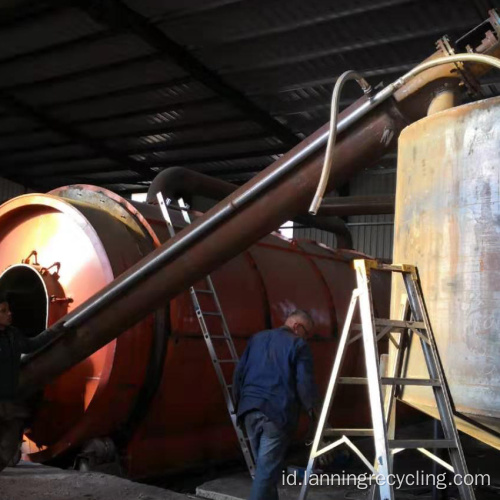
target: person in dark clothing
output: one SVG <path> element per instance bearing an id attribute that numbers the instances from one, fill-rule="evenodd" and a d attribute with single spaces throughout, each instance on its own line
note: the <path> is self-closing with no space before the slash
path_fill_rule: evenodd
<path id="1" fill-rule="evenodd" d="M 25 337 L 19 330 L 12 326 L 12 314 L 6 297 L 0 297 L 0 433 L 2 437 L 0 444 L 0 470 L 10 463 L 22 439 L 24 419 L 29 416 L 27 409 L 17 400 L 18 394 L 18 384 L 21 365 L 21 354 L 35 351 L 43 345 L 44 341 L 41 337 L 30 338 Z"/>
<path id="2" fill-rule="evenodd" d="M 17 397 L 18 379 L 19 379 L 21 354 L 33 352 L 43 345 L 43 340 L 40 338 L 28 338 L 23 335 L 21 331 L 12 326 L 12 315 L 8 301 L 4 298 L 0 296 L 0 401 L 13 400 Z"/>
<path id="3" fill-rule="evenodd" d="M 318 392 L 314 379 L 312 354 L 305 340 L 312 333 L 314 326 L 311 316 L 305 311 L 297 310 L 289 315 L 282 327 L 261 332 L 252 337 L 236 368 L 233 385 L 233 393 L 237 408 L 238 419 L 244 423 L 256 463 L 256 473 L 249 500 L 278 500 L 277 485 L 284 457 L 291 437 L 297 425 L 301 406 L 306 410 L 311 418 L 315 418 L 315 410 L 318 400 Z"/>

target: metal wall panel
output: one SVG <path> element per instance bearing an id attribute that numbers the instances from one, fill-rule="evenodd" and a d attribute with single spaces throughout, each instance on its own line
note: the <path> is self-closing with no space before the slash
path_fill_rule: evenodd
<path id="1" fill-rule="evenodd" d="M 369 215 L 367 216 L 356 216 L 348 217 L 348 224 L 353 237 L 354 248 L 358 250 L 379 258 L 392 259 L 394 224 L 394 215 Z M 350 184 L 350 195 L 354 196 L 365 195 L 394 194 L 396 187 L 396 173 L 395 169 L 382 169 L 365 172 L 353 179 Z"/>
<path id="2" fill-rule="evenodd" d="M 0 204 L 1 204 L 8 200 L 12 198 L 26 193 L 30 191 L 25 187 L 17 183 L 1 178 L 0 179 Z"/>
<path id="3" fill-rule="evenodd" d="M 394 215 L 371 215 L 369 216 L 356 216 L 348 217 L 347 222 L 352 234 L 354 249 L 379 258 L 392 259 Z M 363 172 L 352 180 L 349 186 L 349 194 L 353 196 L 363 195 L 394 194 L 396 185 L 396 169 L 376 169 L 369 171 Z M 312 228 L 298 228 L 294 230 L 294 239 L 310 239 L 332 247 L 336 247 L 335 236 L 328 232 Z"/>

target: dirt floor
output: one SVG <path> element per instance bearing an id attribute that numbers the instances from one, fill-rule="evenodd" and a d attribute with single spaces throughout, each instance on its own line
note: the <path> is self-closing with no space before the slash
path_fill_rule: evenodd
<path id="1" fill-rule="evenodd" d="M 152 486 L 146 485 L 109 475 L 94 472 L 84 473 L 21 462 L 17 467 L 5 469 L 0 475 L 0 500 L 135 500 L 185 500 L 191 497 Z"/>
<path id="2" fill-rule="evenodd" d="M 43 466 L 22 461 L 17 467 L 5 469 L 0 475 L 0 500 L 179 500 L 191 498 L 203 498 L 217 500 L 243 500 L 247 498 L 251 487 L 251 481 L 242 464 L 226 465 L 222 467 L 207 466 L 199 470 L 172 477 L 165 476 L 151 481 L 149 485 L 134 482 L 101 472 L 86 473 Z M 462 434 L 462 442 L 470 474 L 488 474 L 491 478 L 491 485 L 487 487 L 476 487 L 476 500 L 495 500 L 500 498 L 500 470 L 498 466 L 500 455 L 497 451 Z M 313 500 L 368 500 L 368 491 L 345 485 L 337 484 L 311 488 L 309 498 Z M 429 473 L 433 472 L 432 461 L 413 449 L 397 455 L 395 461 L 395 473 L 406 474 L 418 471 Z M 355 455 L 339 450 L 324 471 L 331 474 L 343 472 L 358 473 L 366 472 L 366 468 Z M 404 487 L 396 492 L 396 500 L 431 500 L 432 488 Z M 427 421 L 403 429 L 400 438 L 431 437 L 432 428 Z M 303 449 L 288 456 L 288 471 L 304 467 L 308 456 Z M 280 487 L 280 500 L 294 500 L 298 499 L 299 486 Z M 366 456 L 373 456 L 371 439 L 357 439 L 356 444 Z M 459 499 L 457 488 L 451 488 L 441 492 L 449 499 Z M 437 472 L 443 473 L 440 467 Z"/>

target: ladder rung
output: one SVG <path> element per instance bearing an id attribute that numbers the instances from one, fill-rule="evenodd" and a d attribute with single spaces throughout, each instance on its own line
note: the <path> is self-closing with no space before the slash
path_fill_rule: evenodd
<path id="1" fill-rule="evenodd" d="M 426 386 L 441 386 L 439 380 L 431 379 L 407 378 L 382 377 L 381 380 L 382 384 L 387 385 L 405 385 Z"/>
<path id="2" fill-rule="evenodd" d="M 416 267 L 412 265 L 402 264 L 385 264 L 377 262 L 375 264 L 371 264 L 370 267 L 376 270 L 389 272 L 404 273 L 408 274 L 411 273 L 415 273 Z"/>
<path id="3" fill-rule="evenodd" d="M 218 377 L 226 399 L 226 403 L 229 414 L 239 440 L 242 451 L 252 479 L 255 475 L 255 458 L 252 453 L 249 440 L 238 426 L 234 402 L 230 392 L 234 385 L 227 383 L 229 378 L 228 373 L 236 369 L 222 370 L 221 363 L 228 363 L 237 364 L 239 360 L 235 350 L 230 331 L 228 329 L 210 274 L 198 283 L 201 288 L 190 287 L 190 295 L 198 321 L 211 356 L 211 360 Z M 176 233 L 169 214 L 169 209 L 174 208 L 181 211 L 184 221 L 188 224 L 192 224 L 188 213 L 189 207 L 180 198 L 177 207 L 170 202 L 164 203 L 163 196 L 158 192 L 158 198 L 170 235 L 174 237 Z M 223 334 L 210 335 L 204 316 L 212 316 L 220 318 Z M 218 311 L 205 311 L 201 309 L 200 301 L 196 294 L 212 295 L 213 305 L 204 307 L 215 307 Z M 220 349 L 220 344 L 212 344 L 212 340 L 225 340 L 230 351 L 224 354 L 235 357 L 223 359 L 217 357 L 216 347 Z"/>
<path id="4" fill-rule="evenodd" d="M 413 440 L 398 439 L 394 440 L 388 440 L 389 448 L 394 449 L 398 448 L 405 449 L 410 449 L 423 448 L 427 449 L 440 448 L 457 448 L 455 441 L 451 440 L 439 440 L 431 439 Z"/>
<path id="5" fill-rule="evenodd" d="M 345 428 L 346 429 L 340 428 L 330 428 L 324 430 L 324 436 L 336 436 L 340 435 L 353 436 L 373 436 L 373 429 Z"/>
<path id="6" fill-rule="evenodd" d="M 441 386 L 440 381 L 432 379 L 403 378 L 381 377 L 381 383 L 384 385 L 404 385 L 427 386 Z M 368 379 L 364 377 L 339 377 L 339 384 L 350 385 L 365 385 L 368 383 Z"/>
<path id="7" fill-rule="evenodd" d="M 414 328 L 422 330 L 426 330 L 425 322 L 415 321 L 404 321 L 389 319 L 379 318 L 375 318 L 375 326 L 391 326 L 394 328 Z"/>
<path id="8" fill-rule="evenodd" d="M 367 384 L 367 378 L 363 377 L 341 377 L 339 378 L 339 382 L 340 384 L 351 385 L 363 385 Z"/>
<path id="9" fill-rule="evenodd" d="M 172 209 L 180 211 L 189 211 L 190 207 L 186 204 L 184 207 L 179 205 L 172 202 L 171 202 L 167 204 L 168 209 Z"/>

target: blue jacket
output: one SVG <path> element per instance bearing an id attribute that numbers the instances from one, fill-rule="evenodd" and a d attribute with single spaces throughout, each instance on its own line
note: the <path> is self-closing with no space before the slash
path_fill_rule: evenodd
<path id="1" fill-rule="evenodd" d="M 308 411 L 312 410 L 317 401 L 318 393 L 314 379 L 312 354 L 306 342 L 285 326 L 277 329 L 260 332 L 251 338 L 243 355 L 238 364 L 234 375 L 233 392 L 237 408 L 238 418 L 250 410 L 257 409 L 261 411 L 279 427 L 289 431 L 293 430 L 297 423 L 300 410 L 300 404 Z"/>

